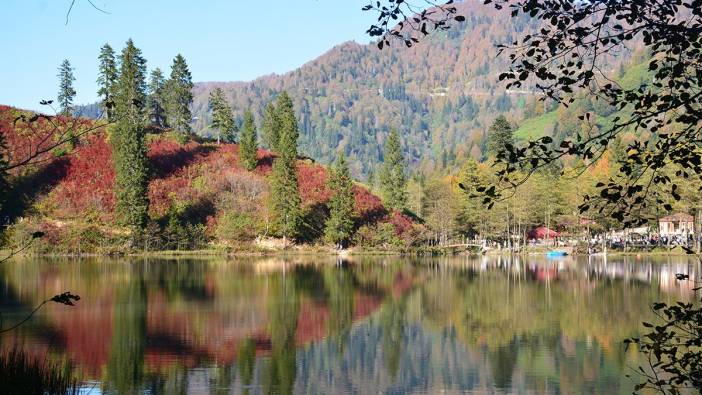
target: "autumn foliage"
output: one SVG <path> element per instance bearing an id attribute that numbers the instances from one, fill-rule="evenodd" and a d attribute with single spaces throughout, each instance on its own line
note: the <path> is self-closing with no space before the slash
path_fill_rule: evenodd
<path id="1" fill-rule="evenodd" d="M 239 157 L 239 147 L 235 144 L 213 144 L 191 141 L 182 145 L 166 134 L 150 135 L 148 155 L 151 175 L 148 189 L 150 205 L 149 215 L 155 220 L 166 217 L 175 210 L 181 213 L 188 221 L 205 225 L 211 236 L 217 236 L 215 230 L 224 214 L 231 211 L 240 211 L 244 214 L 265 218 L 265 202 L 268 192 L 268 180 L 274 156 L 271 152 L 260 149 L 257 154 L 258 165 L 251 173 L 244 169 Z M 101 129 L 94 133 L 82 138 L 73 151 L 60 157 L 51 153 L 46 155 L 43 163 L 37 168 L 36 173 L 48 172 L 46 193 L 35 202 L 41 209 L 43 223 L 42 228 L 51 238 L 50 243 L 59 243 L 67 224 L 87 221 L 103 227 L 114 226 L 115 196 L 114 192 L 115 178 L 111 147 L 107 141 L 108 131 Z M 363 186 L 353 185 L 357 226 L 379 223 L 391 223 L 398 236 L 409 232 L 414 225 L 411 219 L 399 213 L 386 210 L 380 199 Z M 306 160 L 297 163 L 298 180 L 303 209 L 313 210 L 327 203 L 333 193 L 327 186 L 327 171 L 325 167 Z M 9 151 L 22 153 L 31 140 L 26 134 L 33 132 L 13 127 L 12 121 L 19 111 L 8 107 L 0 107 L 0 125 L 8 141 Z"/>

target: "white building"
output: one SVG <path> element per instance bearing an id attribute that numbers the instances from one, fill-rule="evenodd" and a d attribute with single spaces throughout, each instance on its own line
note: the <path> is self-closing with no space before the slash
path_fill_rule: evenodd
<path id="1" fill-rule="evenodd" d="M 694 216 L 684 213 L 677 213 L 659 219 L 659 232 L 660 236 L 686 236 L 694 234 Z"/>

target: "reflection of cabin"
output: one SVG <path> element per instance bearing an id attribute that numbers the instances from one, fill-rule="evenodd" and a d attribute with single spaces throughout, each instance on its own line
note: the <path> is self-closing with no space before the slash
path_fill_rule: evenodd
<path id="1" fill-rule="evenodd" d="M 677 213 L 659 219 L 659 234 L 662 236 L 687 235 L 694 233 L 694 216 L 684 213 Z"/>

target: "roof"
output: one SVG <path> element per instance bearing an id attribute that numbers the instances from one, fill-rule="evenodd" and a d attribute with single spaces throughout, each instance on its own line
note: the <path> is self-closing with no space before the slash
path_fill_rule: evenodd
<path id="1" fill-rule="evenodd" d="M 659 222 L 691 222 L 695 221 L 693 216 L 686 213 L 677 213 L 663 217 L 659 219 Z"/>
<path id="2" fill-rule="evenodd" d="M 527 235 L 529 239 L 543 239 L 547 237 L 551 238 L 560 237 L 560 233 L 559 233 L 548 228 L 543 226 L 540 226 L 529 231 Z"/>

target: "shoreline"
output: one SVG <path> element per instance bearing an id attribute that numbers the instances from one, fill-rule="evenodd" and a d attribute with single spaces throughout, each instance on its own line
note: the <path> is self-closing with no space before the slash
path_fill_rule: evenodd
<path id="1" fill-rule="evenodd" d="M 464 251 L 459 253 L 448 253 L 444 251 L 428 249 L 404 250 L 358 249 L 354 248 L 340 251 L 316 247 L 312 248 L 299 247 L 286 250 L 238 250 L 234 251 L 216 248 L 192 250 L 170 250 L 123 253 L 42 254 L 20 253 L 0 249 L 0 254 L 6 255 L 8 259 L 21 257 L 26 258 L 159 258 L 167 259 L 186 258 L 257 258 L 288 256 L 301 257 L 305 256 L 344 257 L 384 256 L 403 257 L 435 257 L 458 256 L 506 256 L 531 257 L 546 256 L 546 251 L 533 251 L 513 252 L 505 250 L 499 251 L 494 250 L 484 253 Z M 702 257 L 702 254 L 688 253 L 681 248 L 674 247 L 668 250 L 644 251 L 609 251 L 605 254 L 568 253 L 567 255 L 551 258 L 555 260 L 568 257 L 592 257 L 649 256 L 677 256 Z"/>

